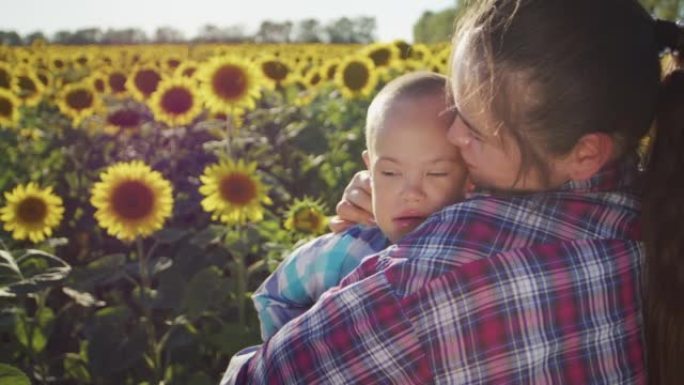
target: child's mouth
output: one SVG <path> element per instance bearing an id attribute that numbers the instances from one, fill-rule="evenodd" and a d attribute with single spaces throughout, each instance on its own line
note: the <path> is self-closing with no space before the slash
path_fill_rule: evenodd
<path id="1" fill-rule="evenodd" d="M 412 228 L 416 227 L 425 220 L 425 217 L 419 216 L 404 216 L 398 217 L 393 219 L 393 221 L 397 227 L 401 229 Z"/>

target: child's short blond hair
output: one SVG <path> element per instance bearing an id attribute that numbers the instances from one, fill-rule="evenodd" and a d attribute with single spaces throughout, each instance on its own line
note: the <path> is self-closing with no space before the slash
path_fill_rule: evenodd
<path id="1" fill-rule="evenodd" d="M 375 97 L 368 108 L 367 114 L 365 131 L 366 143 L 367 148 L 372 149 L 374 134 L 382 124 L 394 105 L 409 98 L 415 98 L 439 96 L 443 96 L 446 103 L 447 97 L 447 80 L 446 76 L 436 73 L 425 71 L 417 71 L 400 76 L 387 83 Z M 445 109 L 445 113 L 453 113 L 446 111 Z"/>

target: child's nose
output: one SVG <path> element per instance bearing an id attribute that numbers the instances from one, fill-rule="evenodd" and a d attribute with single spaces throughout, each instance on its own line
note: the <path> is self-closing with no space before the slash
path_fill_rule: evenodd
<path id="1" fill-rule="evenodd" d="M 425 198 L 425 193 L 421 182 L 417 180 L 407 180 L 404 185 L 402 192 L 402 198 L 406 201 L 412 202 L 419 201 Z"/>

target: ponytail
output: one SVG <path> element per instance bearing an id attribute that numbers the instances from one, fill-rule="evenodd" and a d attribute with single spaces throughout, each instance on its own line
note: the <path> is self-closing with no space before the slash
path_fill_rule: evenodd
<path id="1" fill-rule="evenodd" d="M 684 97 L 684 70 L 676 69 L 665 77 L 661 86 L 655 121 L 655 137 L 645 177 L 643 211 L 644 238 L 646 250 L 645 283 L 645 315 L 646 355 L 650 384 L 681 384 L 684 379 Z M 676 53 L 684 48 L 684 32 L 674 22 L 656 21 L 656 37 L 660 47 L 668 48 Z"/>

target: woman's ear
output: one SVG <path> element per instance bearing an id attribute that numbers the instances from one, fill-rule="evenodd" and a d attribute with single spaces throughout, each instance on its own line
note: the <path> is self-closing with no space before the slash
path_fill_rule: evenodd
<path id="1" fill-rule="evenodd" d="M 370 162 L 368 150 L 364 150 L 362 153 L 362 157 L 367 169 L 370 170 Z"/>
<path id="2" fill-rule="evenodd" d="M 567 159 L 567 169 L 572 180 L 585 180 L 590 178 L 597 173 L 600 169 L 614 158 L 615 145 L 615 141 L 613 137 L 604 133 L 591 133 L 582 136 L 573 148 L 570 155 Z"/>

